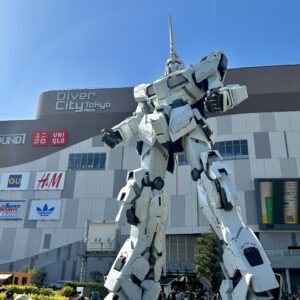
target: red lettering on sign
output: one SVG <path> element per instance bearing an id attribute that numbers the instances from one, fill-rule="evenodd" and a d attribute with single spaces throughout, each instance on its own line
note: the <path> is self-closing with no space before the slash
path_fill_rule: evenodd
<path id="1" fill-rule="evenodd" d="M 51 173 L 44 173 L 42 177 L 38 182 L 37 188 L 42 188 L 40 189 L 47 188 L 58 188 L 62 177 L 63 173 L 53 173 L 51 177 L 50 178 Z"/>

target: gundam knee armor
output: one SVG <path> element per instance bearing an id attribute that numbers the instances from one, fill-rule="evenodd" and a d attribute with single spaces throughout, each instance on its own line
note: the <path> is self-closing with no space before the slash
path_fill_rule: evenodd
<path id="1" fill-rule="evenodd" d="M 265 299 L 271 295 L 270 290 L 277 288 L 278 284 L 267 257 L 260 243 L 251 229 L 245 226 L 241 218 L 240 209 L 237 199 L 236 191 L 228 176 L 232 171 L 221 161 L 221 157 L 217 151 L 208 151 L 207 154 L 202 154 L 201 158 L 203 169 L 201 176 L 198 180 L 198 194 L 201 208 L 221 242 L 223 252 L 220 260 L 225 278 L 222 283 L 220 291 L 223 300 L 258 299 Z"/>
<path id="2" fill-rule="evenodd" d="M 147 171 L 143 169 L 137 169 L 128 173 L 126 186 L 122 188 L 118 196 L 118 200 L 121 204 L 116 220 L 119 226 L 126 222 L 131 225 L 130 237 L 126 241 L 122 247 L 106 279 L 105 286 L 112 292 L 104 299 L 135 300 L 150 300 L 157 299 L 160 291 L 160 286 L 159 282 L 161 274 L 165 272 L 165 233 L 168 212 L 167 205 L 168 198 L 166 193 L 162 191 L 163 181 L 159 176 L 150 182 Z"/>

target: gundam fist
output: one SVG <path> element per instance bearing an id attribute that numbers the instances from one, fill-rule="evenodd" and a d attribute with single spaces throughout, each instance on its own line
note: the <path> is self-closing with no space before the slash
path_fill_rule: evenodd
<path id="1" fill-rule="evenodd" d="M 224 99 L 224 95 L 222 93 L 218 93 L 218 91 L 213 91 L 209 92 L 205 100 L 205 107 L 208 112 L 212 113 L 223 112 L 224 110 L 223 103 Z"/>
<path id="2" fill-rule="evenodd" d="M 104 129 L 100 132 L 103 134 L 102 141 L 111 148 L 113 148 L 122 141 L 122 138 L 119 132 L 118 131 L 114 131 L 111 129 Z"/>

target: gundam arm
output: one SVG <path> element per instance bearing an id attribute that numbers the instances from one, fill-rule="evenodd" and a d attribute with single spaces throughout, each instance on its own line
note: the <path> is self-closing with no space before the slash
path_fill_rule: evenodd
<path id="1" fill-rule="evenodd" d="M 223 81 L 224 81 L 227 69 L 227 59 L 225 55 L 220 51 L 216 51 L 206 56 L 197 64 L 192 67 L 196 84 L 199 87 L 206 90 L 206 94 L 205 101 L 206 110 L 211 113 L 216 113 L 225 112 L 230 109 L 238 105 L 248 97 L 247 92 L 246 86 L 241 86 L 237 84 L 232 85 L 224 86 Z"/>
<path id="2" fill-rule="evenodd" d="M 111 148 L 113 148 L 117 145 L 119 144 L 127 141 L 137 134 L 139 127 L 139 125 L 144 114 L 142 109 L 142 105 L 140 103 L 137 107 L 136 111 L 134 112 L 132 117 L 127 118 L 123 121 L 111 129 L 103 129 L 101 133 L 103 134 L 102 140 L 105 143 Z"/>

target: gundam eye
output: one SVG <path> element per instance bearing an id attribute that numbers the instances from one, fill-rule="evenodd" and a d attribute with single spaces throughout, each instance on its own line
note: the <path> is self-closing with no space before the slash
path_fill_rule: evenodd
<path id="1" fill-rule="evenodd" d="M 182 75 L 180 74 L 176 76 L 169 77 L 167 81 L 168 87 L 171 89 L 175 87 L 184 83 L 188 82 L 188 80 Z"/>

